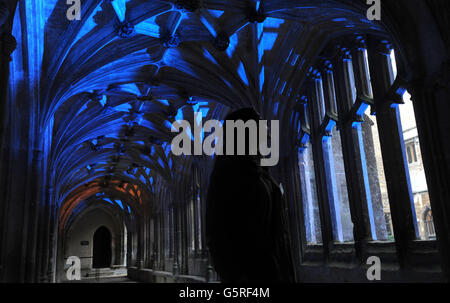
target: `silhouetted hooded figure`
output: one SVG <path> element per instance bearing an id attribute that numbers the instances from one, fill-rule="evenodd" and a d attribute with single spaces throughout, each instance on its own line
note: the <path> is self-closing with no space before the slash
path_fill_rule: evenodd
<path id="1" fill-rule="evenodd" d="M 210 178 L 206 210 L 206 237 L 213 265 L 223 282 L 267 282 L 282 283 L 296 282 L 291 254 L 290 240 L 286 215 L 284 208 L 285 202 L 279 187 L 266 168 L 260 166 L 260 155 L 252 156 L 248 154 L 248 131 L 246 135 L 246 155 L 240 156 L 236 155 L 236 130 L 235 133 L 235 156 L 217 156 L 213 171 Z M 224 120 L 255 120 L 258 124 L 261 117 L 252 109 L 242 109 L 228 115 Z M 226 150 L 226 128 L 224 123 L 224 145 L 224 154 Z"/>

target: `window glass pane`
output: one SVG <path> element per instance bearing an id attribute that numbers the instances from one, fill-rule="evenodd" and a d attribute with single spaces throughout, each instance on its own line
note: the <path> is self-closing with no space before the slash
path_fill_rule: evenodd
<path id="1" fill-rule="evenodd" d="M 367 170 L 368 180 L 370 192 L 369 211 L 369 215 L 371 215 L 372 239 L 382 241 L 390 241 L 394 240 L 392 223 L 391 221 L 389 200 L 388 195 L 386 181 L 384 173 L 384 168 L 378 129 L 377 124 L 376 117 L 370 113 L 370 108 L 368 108 L 364 115 L 364 123 L 361 124 L 361 128 L 364 150 L 365 162 Z"/>
<path id="2" fill-rule="evenodd" d="M 396 58 L 395 52 L 392 48 L 390 55 L 392 62 L 392 70 L 394 79 L 398 78 L 397 77 L 397 73 L 398 73 L 397 69 Z"/>
<path id="3" fill-rule="evenodd" d="M 331 209 L 333 227 L 334 239 L 339 242 L 349 242 L 353 241 L 353 225 L 350 212 L 344 163 L 343 158 L 340 134 L 335 128 L 332 133 L 332 137 L 324 137 L 323 142 L 324 158 L 327 174 L 327 182 L 329 197 L 328 196 Z"/>
<path id="4" fill-rule="evenodd" d="M 424 240 L 428 240 L 435 239 L 432 216 L 427 218 L 427 213 L 431 208 L 428 192 L 427 182 L 422 160 L 420 145 L 413 106 L 411 99 L 411 95 L 406 91 L 403 97 L 404 104 L 400 105 L 399 109 L 405 147 L 405 151 L 407 151 L 408 167 L 414 204 L 416 218 L 419 235 L 419 239 Z"/>
<path id="5" fill-rule="evenodd" d="M 299 165 L 300 177 L 302 192 L 302 198 L 306 236 L 307 244 L 313 244 L 322 243 L 321 228 L 319 209 L 317 195 L 316 182 L 313 157 L 311 144 L 309 142 L 306 148 L 299 151 Z"/>

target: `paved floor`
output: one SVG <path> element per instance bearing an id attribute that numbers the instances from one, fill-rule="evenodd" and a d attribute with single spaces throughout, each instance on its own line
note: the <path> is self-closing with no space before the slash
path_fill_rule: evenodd
<path id="1" fill-rule="evenodd" d="M 130 280 L 128 277 L 124 276 L 122 277 L 114 277 L 94 278 L 85 278 L 79 281 L 72 281 L 68 283 L 137 283 L 137 282 Z"/>

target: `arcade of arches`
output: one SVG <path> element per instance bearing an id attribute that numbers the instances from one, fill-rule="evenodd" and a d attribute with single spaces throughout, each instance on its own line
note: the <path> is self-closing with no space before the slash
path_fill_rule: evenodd
<path id="1" fill-rule="evenodd" d="M 446 0 L 402 0 L 382 1 L 381 21 L 369 21 L 366 16 L 368 6 L 364 0 L 82 0 L 79 20 L 68 20 L 66 0 L 0 0 L 0 128 L 0 282 L 64 282 L 67 257 L 76 256 L 81 260 L 82 279 L 97 275 L 127 275 L 131 279 L 146 282 L 206 282 L 220 280 L 210 263 L 204 228 L 205 201 L 214 158 L 207 156 L 174 156 L 170 150 L 172 121 L 183 119 L 196 123 L 193 114 L 200 111 L 206 119 L 222 120 L 229 111 L 253 106 L 265 120 L 280 120 L 280 160 L 270 171 L 285 192 L 297 282 L 366 281 L 367 257 L 380 256 L 383 281 L 448 281 L 450 261 L 450 59 L 450 3 Z"/>

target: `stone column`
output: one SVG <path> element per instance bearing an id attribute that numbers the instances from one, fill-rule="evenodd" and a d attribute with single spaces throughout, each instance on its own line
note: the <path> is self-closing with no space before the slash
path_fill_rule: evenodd
<path id="1" fill-rule="evenodd" d="M 139 217 L 136 223 L 137 223 L 137 251 L 136 262 L 136 266 L 140 269 L 144 268 L 144 242 L 143 235 L 144 237 L 143 228 L 144 230 L 143 218 Z"/>
<path id="2" fill-rule="evenodd" d="M 46 260 L 47 265 L 45 269 L 47 278 L 47 282 L 54 282 L 56 278 L 57 253 L 58 243 L 59 245 L 58 236 L 58 228 L 59 224 L 58 211 L 58 206 L 54 197 L 55 193 L 52 187 L 50 187 L 48 195 L 51 202 L 50 222 L 49 227 L 49 231 L 48 242 L 46 246 L 48 253 Z"/>
<path id="3" fill-rule="evenodd" d="M 52 246 L 53 245 L 51 237 L 52 237 L 53 228 L 52 223 L 54 224 L 53 218 L 53 214 L 54 208 L 52 201 L 53 191 L 54 191 L 52 186 L 47 186 L 44 199 L 45 203 L 45 207 L 43 215 L 43 222 L 39 225 L 42 225 L 42 231 L 39 233 L 42 235 L 39 247 L 39 251 L 41 252 L 41 256 L 39 262 L 39 271 L 38 282 L 44 282 L 48 281 L 48 270 L 49 258 L 51 254 Z"/>
<path id="4" fill-rule="evenodd" d="M 188 233 L 189 227 L 187 218 L 188 214 L 188 205 L 190 204 L 185 201 L 183 201 L 182 205 L 180 202 L 180 231 L 179 229 L 181 240 L 181 258 L 180 271 L 183 275 L 188 273 L 188 265 L 189 243 L 189 231 Z"/>
<path id="5" fill-rule="evenodd" d="M 435 75 L 430 77 L 417 79 L 409 83 L 408 89 L 411 94 L 415 110 L 415 114 L 420 141 L 424 167 L 426 173 L 434 224 L 442 258 L 443 269 L 448 281 L 450 280 L 450 165 L 450 119 L 447 117 L 450 112 L 450 62 L 446 62 L 442 64 L 440 72 Z"/>
<path id="6" fill-rule="evenodd" d="M 193 238 L 194 236 L 194 250 L 196 255 L 198 255 L 200 251 L 200 244 L 201 232 L 199 228 L 199 222 L 200 218 L 199 214 L 201 205 L 200 204 L 200 199 L 199 195 L 200 189 L 200 171 L 197 166 L 193 163 L 193 192 L 192 196 L 193 202 L 193 216 L 192 221 L 194 233 Z"/>
<path id="7" fill-rule="evenodd" d="M 180 238 L 180 234 L 179 205 L 173 205 L 173 215 L 174 237 L 174 246 L 173 267 L 173 274 L 174 276 L 179 275 L 180 271 L 180 244 L 181 240 Z"/>
<path id="8" fill-rule="evenodd" d="M 305 248 L 303 244 L 306 244 L 305 235 L 305 231 L 304 218 L 302 210 L 302 190 L 300 184 L 300 176 L 298 162 L 298 152 L 296 147 L 293 143 L 291 147 L 287 147 L 291 150 L 286 155 L 280 158 L 277 167 L 276 179 L 281 183 L 283 192 L 285 198 L 283 207 L 288 224 L 287 228 L 289 234 L 292 260 L 294 268 L 294 272 L 297 277 L 300 275 L 300 268 Z"/>
<path id="9" fill-rule="evenodd" d="M 10 153 L 9 136 L 5 131 L 11 128 L 7 124 L 9 115 L 8 100 L 7 96 L 8 92 L 8 85 L 10 72 L 9 67 L 12 52 L 16 49 L 17 45 L 15 37 L 10 34 L 11 29 L 7 27 L 10 14 L 8 9 L 4 3 L 0 3 L 0 71 L 2 75 L 0 82 L 0 183 L 3 187 L 0 191 L 0 200 L 4 202 L 0 204 L 0 281 L 6 281 L 6 269 L 8 262 L 4 257 L 7 247 L 7 240 L 8 200 L 8 187 L 10 172 L 12 164 L 10 161 Z"/>

